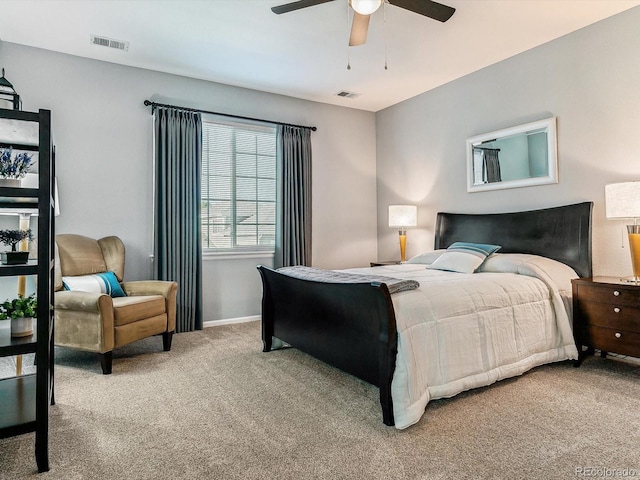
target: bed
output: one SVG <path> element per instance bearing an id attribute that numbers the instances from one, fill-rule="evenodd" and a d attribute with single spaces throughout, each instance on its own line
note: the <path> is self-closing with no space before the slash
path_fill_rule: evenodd
<path id="1" fill-rule="evenodd" d="M 373 280 L 344 282 L 310 280 L 258 265 L 263 285 L 262 314 L 262 336 L 264 353 L 288 345 L 379 387 L 383 422 L 401 429 L 419 422 L 430 399 L 453 396 L 459 392 L 518 375 L 540 364 L 578 358 L 570 323 L 570 278 L 591 276 L 591 225 L 592 201 L 523 212 L 483 214 L 437 213 L 434 250 L 425 255 L 426 260 L 394 266 L 346 270 L 355 275 L 382 274 L 393 279 L 418 278 L 420 288 L 391 294 L 387 282 Z M 500 245 L 500 250 L 486 259 L 478 273 L 466 274 L 430 270 L 427 266 L 456 241 Z M 419 297 L 430 296 L 427 312 L 438 318 L 417 322 Z M 486 279 L 507 297 L 476 292 L 488 288 Z"/>

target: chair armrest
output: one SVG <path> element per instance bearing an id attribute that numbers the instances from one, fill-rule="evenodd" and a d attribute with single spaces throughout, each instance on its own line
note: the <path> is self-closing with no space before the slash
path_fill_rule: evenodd
<path id="1" fill-rule="evenodd" d="M 106 294 L 89 292 L 73 291 L 60 291 L 54 293 L 54 305 L 55 309 L 83 311 L 99 313 L 112 306 L 112 300 L 110 296 Z"/>
<path id="2" fill-rule="evenodd" d="M 124 282 L 121 284 L 125 292 L 129 296 L 152 295 L 161 295 L 168 299 L 173 294 L 172 289 L 177 288 L 177 282 L 154 280 L 143 280 L 141 281 L 132 281 Z"/>
<path id="3" fill-rule="evenodd" d="M 113 350 L 115 340 L 113 302 L 111 297 L 105 294 L 75 291 L 59 291 L 54 293 L 55 345 L 102 353 Z"/>
<path id="4" fill-rule="evenodd" d="M 176 315 L 176 301 L 178 284 L 172 281 L 152 280 L 143 280 L 141 281 L 135 281 L 123 282 L 122 286 L 126 294 L 130 296 L 151 295 L 161 295 L 165 297 L 165 304 L 167 315 L 167 331 L 171 332 L 175 331 Z"/>

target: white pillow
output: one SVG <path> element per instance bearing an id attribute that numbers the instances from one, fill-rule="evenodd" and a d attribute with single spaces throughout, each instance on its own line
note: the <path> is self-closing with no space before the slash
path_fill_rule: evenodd
<path id="1" fill-rule="evenodd" d="M 72 276 L 63 276 L 62 279 L 64 290 L 100 293 L 105 293 L 113 297 L 122 297 L 126 295 L 118 281 L 115 273 L 111 271 L 92 275 Z"/>
<path id="2" fill-rule="evenodd" d="M 479 244 L 463 242 L 455 242 L 447 248 L 446 252 L 441 255 L 431 264 L 425 268 L 432 269 L 449 271 L 461 273 L 473 273 L 482 265 L 486 258 L 501 248 L 501 246 L 486 244 Z"/>
<path id="3" fill-rule="evenodd" d="M 446 252 L 446 248 L 433 251 L 429 252 L 425 252 L 417 255 L 408 260 L 406 263 L 413 264 L 431 264 L 445 252 Z"/>

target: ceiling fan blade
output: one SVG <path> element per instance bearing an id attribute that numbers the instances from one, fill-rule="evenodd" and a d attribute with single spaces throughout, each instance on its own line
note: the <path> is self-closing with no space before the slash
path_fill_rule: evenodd
<path id="1" fill-rule="evenodd" d="M 294 2 L 272 7 L 271 9 L 273 13 L 280 14 L 286 13 L 297 10 L 333 1 L 335 0 L 300 0 Z"/>
<path id="2" fill-rule="evenodd" d="M 455 8 L 447 6 L 431 0 L 388 0 L 389 4 L 397 6 L 442 22 L 446 22 L 455 12 Z"/>
<path id="3" fill-rule="evenodd" d="M 368 30 L 369 23 L 370 19 L 370 15 L 362 15 L 354 11 L 353 21 L 351 31 L 349 42 L 349 46 L 356 46 L 364 44 L 366 41 Z"/>

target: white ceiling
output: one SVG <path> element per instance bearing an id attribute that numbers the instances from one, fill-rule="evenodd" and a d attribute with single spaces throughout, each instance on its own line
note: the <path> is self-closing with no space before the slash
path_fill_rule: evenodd
<path id="1" fill-rule="evenodd" d="M 364 110 L 377 111 L 482 68 L 640 4 L 640 0 L 440 0 L 457 9 L 449 22 L 441 23 L 388 4 L 372 16 L 367 44 L 348 48 L 347 0 L 339 0 L 281 15 L 274 15 L 269 8 L 291 0 L 120 0 L 3 0 L 1 4 L 0 40 L 27 45 L 120 64 L 134 66 Z M 91 45 L 91 34 L 131 42 L 127 52 Z M 334 95 L 344 90 L 360 94 L 359 98 L 347 99 Z M 388 70 L 384 69 L 386 51 Z M 348 57 L 352 68 L 347 70 Z"/>

